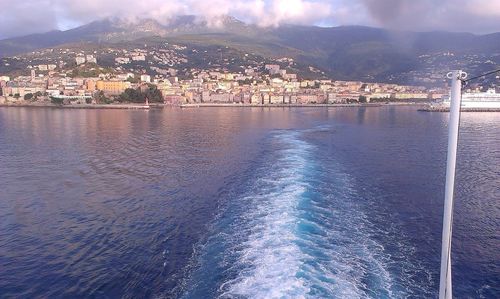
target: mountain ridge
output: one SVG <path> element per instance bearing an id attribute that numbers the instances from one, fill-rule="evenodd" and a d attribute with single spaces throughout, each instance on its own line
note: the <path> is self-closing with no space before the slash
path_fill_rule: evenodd
<path id="1" fill-rule="evenodd" d="M 299 25 L 283 25 L 279 27 L 261 27 L 243 22 L 230 16 L 224 16 L 211 22 L 191 15 L 174 17 L 163 24 L 151 19 L 143 19 L 133 22 L 121 19 L 105 19 L 92 22 L 82 26 L 64 31 L 52 31 L 47 33 L 0 40 L 0 57 L 10 56 L 35 50 L 82 42 L 99 43 L 118 43 L 137 40 L 151 41 L 166 40 L 175 41 L 187 44 L 226 46 L 270 58 L 290 57 L 303 63 L 322 68 L 331 76 L 340 79 L 357 79 L 390 81 L 392 77 L 410 73 L 426 67 L 421 60 L 421 56 L 452 53 L 448 60 L 451 67 L 458 62 L 451 59 L 453 55 L 461 56 L 481 54 L 492 59 L 495 64 L 500 64 L 500 32 L 481 35 L 471 33 L 438 31 L 424 32 L 398 31 L 357 25 L 351 26 L 323 27 Z"/>
<path id="2" fill-rule="evenodd" d="M 404 35 L 428 45 L 438 42 L 439 46 L 434 48 L 442 49 L 443 43 L 450 42 L 455 50 L 460 46 L 467 48 L 472 40 L 476 41 L 487 40 L 491 38 L 500 39 L 500 32 L 481 35 L 465 32 L 429 31 L 429 32 L 395 31 L 380 28 L 358 25 L 346 25 L 331 27 L 310 26 L 285 24 L 279 27 L 260 27 L 256 25 L 247 24 L 231 16 L 223 16 L 212 24 L 193 15 L 185 15 L 172 18 L 163 24 L 153 19 L 141 19 L 133 21 L 116 18 L 107 18 L 95 21 L 67 30 L 54 30 L 43 33 L 38 33 L 0 40 L 0 57 L 16 55 L 47 47 L 58 46 L 63 44 L 83 41 L 98 42 L 119 42 L 153 36 L 167 37 L 190 34 L 201 34 L 230 33 L 244 36 L 269 35 L 278 34 L 282 37 L 288 30 L 296 34 L 295 38 L 303 38 L 308 34 L 329 38 L 328 34 L 333 32 L 340 33 L 344 31 L 349 35 L 361 30 L 366 33 L 370 31 L 381 36 L 390 36 Z M 365 33 L 364 38 L 374 37 Z M 495 45 L 500 46 L 500 42 Z"/>

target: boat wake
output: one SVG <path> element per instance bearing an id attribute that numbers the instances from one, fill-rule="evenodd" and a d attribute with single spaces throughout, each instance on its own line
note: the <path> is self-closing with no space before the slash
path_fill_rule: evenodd
<path id="1" fill-rule="evenodd" d="M 269 146 L 255 170 L 249 171 L 244 196 L 234 196 L 221 211 L 212 227 L 212 235 L 198 248 L 194 263 L 183 293 L 184 298 L 212 297 L 227 298 L 327 298 L 398 297 L 402 294 L 393 287 L 393 280 L 389 271 L 390 257 L 384 251 L 384 247 L 372 238 L 370 224 L 361 207 L 363 200 L 359 198 L 348 176 L 322 164 L 323 160 L 315 147 L 300 138 L 302 133 L 295 131 L 278 131 L 273 134 L 269 142 Z"/>

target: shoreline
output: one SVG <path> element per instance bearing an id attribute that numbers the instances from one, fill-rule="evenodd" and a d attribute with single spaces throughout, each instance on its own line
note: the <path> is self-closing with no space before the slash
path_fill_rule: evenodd
<path id="1" fill-rule="evenodd" d="M 157 103 L 149 104 L 150 105 L 128 103 L 126 104 L 76 104 L 60 105 L 49 103 L 25 103 L 4 103 L 0 104 L 0 107 L 13 108 L 42 108 L 65 109 L 139 109 L 143 110 L 169 107 L 185 109 L 194 108 L 311 108 L 328 107 L 332 108 L 351 107 L 372 107 L 395 106 L 422 106 L 422 103 L 364 103 L 342 104 L 263 104 L 259 105 L 251 104 L 229 103 L 197 103 L 174 105 Z"/>
<path id="2" fill-rule="evenodd" d="M 65 109 L 140 109 L 144 110 L 146 109 L 163 107 L 159 105 L 150 105 L 128 104 L 80 104 L 58 105 L 50 103 L 21 103 L 19 104 L 0 104 L 0 107 L 17 108 L 42 108 Z"/>
<path id="3" fill-rule="evenodd" d="M 234 103 L 236 104 L 224 103 L 195 103 L 191 104 L 182 104 L 177 107 L 184 108 L 207 108 L 228 107 L 241 108 L 239 107 L 252 108 L 294 108 L 298 107 L 302 108 L 313 107 L 378 107 L 382 105 L 378 104 L 319 104 L 263 104 L 259 105 L 249 104 L 242 104 Z"/>
<path id="4" fill-rule="evenodd" d="M 174 106 L 172 107 L 189 108 L 204 108 L 225 107 L 229 107 L 262 108 L 295 108 L 326 107 L 330 107 L 334 108 L 339 107 L 373 107 L 396 106 L 422 106 L 428 103 L 415 103 L 399 102 L 387 103 L 363 103 L 341 104 L 262 104 L 258 105 L 252 104 L 228 103 L 202 103 L 182 104 L 178 106 Z"/>

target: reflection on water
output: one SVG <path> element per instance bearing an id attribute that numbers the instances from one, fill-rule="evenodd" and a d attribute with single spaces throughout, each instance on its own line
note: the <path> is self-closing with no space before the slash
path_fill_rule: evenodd
<path id="1" fill-rule="evenodd" d="M 235 202 L 257 182 L 256 169 L 281 166 L 273 157 L 283 152 L 269 137 L 281 130 L 297 134 L 297 142 L 310 144 L 316 151 L 310 158 L 323 172 L 314 175 L 304 171 L 304 180 L 327 186 L 335 184 L 335 177 L 327 171 L 334 165 L 349 179 L 353 195 L 364 202 L 344 203 L 363 208 L 373 244 L 381 244 L 385 249 L 379 255 L 392 257 L 385 266 L 392 276 L 394 285 L 422 284 L 422 292 L 414 296 L 433 294 L 437 285 L 445 157 L 446 153 L 447 115 L 438 113 L 417 113 L 413 107 L 314 108 L 292 109 L 281 108 L 173 109 L 143 111 L 0 108 L 0 294 L 9 297 L 145 297 L 180 294 L 189 289 L 181 284 L 198 271 L 192 261 L 200 254 L 193 251 L 211 235 L 223 208 Z M 460 139 L 454 233 L 454 279 L 459 282 L 455 290 L 465 297 L 497 297 L 498 287 L 500 243 L 497 236 L 500 213 L 496 199 L 500 198 L 500 118 L 494 113 L 463 113 Z M 421 269 L 410 276 L 395 251 L 404 251 L 413 266 Z M 214 273 L 204 278 L 217 288 L 232 277 Z M 370 285 L 354 276 L 352 281 L 346 283 L 369 293 Z M 320 203 L 333 213 L 336 209 L 332 202 Z M 316 192 L 336 192 L 343 194 L 342 190 L 324 188 Z M 302 259 L 297 256 L 293 261 L 299 270 Z M 274 213 L 284 209 L 276 203 Z M 256 286 L 267 284 L 253 279 Z M 270 184 L 280 185 L 269 176 Z M 295 188 L 288 180 L 287 187 Z"/>

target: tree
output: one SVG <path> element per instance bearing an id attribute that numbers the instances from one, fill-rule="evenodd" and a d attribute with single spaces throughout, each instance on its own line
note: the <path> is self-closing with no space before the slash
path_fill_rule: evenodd
<path id="1" fill-rule="evenodd" d="M 104 92 L 102 91 L 100 91 L 96 93 L 94 97 L 95 97 L 97 103 L 102 104 L 108 104 L 112 102 L 112 100 L 105 96 Z"/>
<path id="2" fill-rule="evenodd" d="M 128 88 L 117 98 L 121 102 L 144 103 L 147 97 L 149 102 L 163 103 L 163 98 L 162 94 L 160 90 L 158 90 L 156 86 L 152 84 L 148 84 L 145 88 L 140 89 L 136 89 Z"/>
<path id="3" fill-rule="evenodd" d="M 28 101 L 33 99 L 33 95 L 32 93 L 28 93 L 24 95 L 24 100 Z"/>
<path id="4" fill-rule="evenodd" d="M 149 83 L 148 88 L 145 92 L 145 97 L 147 97 L 149 101 L 149 102 L 158 103 L 163 103 L 164 100 L 161 91 L 156 88 L 158 87 L 152 84 L 150 84 Z"/>
<path id="5" fill-rule="evenodd" d="M 238 80 L 239 85 L 251 85 L 253 82 L 254 81 L 248 78 L 243 79 L 245 80 Z"/>
<path id="6" fill-rule="evenodd" d="M 51 102 L 54 104 L 58 105 L 62 105 L 64 100 L 64 99 L 59 97 L 55 97 L 51 96 L 50 99 L 51 97 Z"/>
<path id="7" fill-rule="evenodd" d="M 126 102 L 141 103 L 145 101 L 144 95 L 138 90 L 131 88 L 127 88 L 118 98 L 119 101 L 122 102 Z"/>
<path id="8" fill-rule="evenodd" d="M 130 82 L 131 83 L 139 83 L 140 79 L 134 76 L 135 77 L 128 77 L 126 81 Z"/>
<path id="9" fill-rule="evenodd" d="M 367 101 L 367 100 L 366 96 L 360 95 L 358 99 L 359 102 L 362 103 L 366 103 Z"/>

